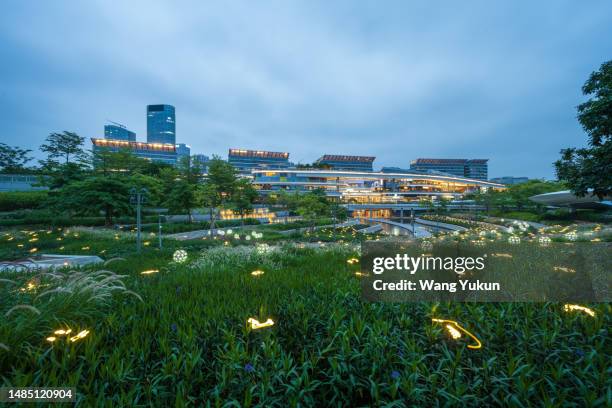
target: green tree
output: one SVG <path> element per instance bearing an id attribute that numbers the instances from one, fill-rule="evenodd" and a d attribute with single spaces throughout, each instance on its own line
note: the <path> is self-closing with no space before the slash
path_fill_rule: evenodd
<path id="1" fill-rule="evenodd" d="M 451 200 L 447 198 L 440 196 L 436 203 L 439 204 L 435 207 L 436 209 L 436 213 L 441 214 L 439 213 L 444 213 L 448 211 L 448 206 Z"/>
<path id="2" fill-rule="evenodd" d="M 283 210 L 285 214 L 284 218 L 284 222 L 287 223 L 289 214 L 296 211 L 299 201 L 299 194 L 297 191 L 292 194 L 290 194 L 282 189 L 276 196 L 276 202 L 280 205 Z"/>
<path id="3" fill-rule="evenodd" d="M 41 183 L 47 185 L 52 189 L 59 188 L 71 182 L 83 179 L 87 170 L 89 158 L 83 147 L 84 142 L 84 138 L 73 132 L 65 131 L 61 133 L 53 133 L 48 136 L 45 143 L 40 147 L 41 151 L 46 152 L 47 156 L 46 160 L 40 161 L 41 166 L 41 170 L 46 177 L 41 177 Z"/>
<path id="4" fill-rule="evenodd" d="M 84 138 L 73 132 L 65 131 L 61 133 L 51 133 L 46 139 L 46 143 L 40 146 L 41 151 L 46 152 L 49 160 L 59 161 L 60 163 L 67 164 L 74 162 L 81 162 L 86 158 L 86 154 L 83 148 L 84 142 Z"/>
<path id="5" fill-rule="evenodd" d="M 419 204 L 420 206 L 425 208 L 427 213 L 429 213 L 434 210 L 435 207 L 433 201 L 430 197 L 420 197 L 419 200 Z"/>
<path id="6" fill-rule="evenodd" d="M 105 224 L 108 226 L 112 225 L 113 217 L 128 213 L 130 209 L 129 192 L 130 186 L 119 179 L 100 176 L 93 176 L 83 180 L 71 182 L 63 187 L 54 199 L 56 208 L 72 213 L 74 215 L 98 215 L 103 211 L 105 218 Z"/>
<path id="7" fill-rule="evenodd" d="M 92 163 L 94 171 L 105 175 L 116 174 L 127 174 L 140 173 L 144 174 L 148 168 L 150 161 L 136 156 L 129 149 L 123 149 L 116 152 L 106 149 L 95 150 L 92 156 Z"/>
<path id="8" fill-rule="evenodd" d="M 185 179 L 178 179 L 170 191 L 165 202 L 171 212 L 187 212 L 189 224 L 193 221 L 193 215 L 192 210 L 200 205 L 202 201 L 202 195 L 199 193 L 197 185 L 190 183 Z"/>
<path id="9" fill-rule="evenodd" d="M 207 178 L 201 190 L 202 201 L 209 210 L 210 218 L 210 227 L 214 232 L 216 217 L 216 212 L 217 208 L 223 205 L 230 200 L 237 180 L 235 169 L 232 165 L 221 159 L 217 156 L 214 156 L 208 163 L 208 171 Z"/>
<path id="10" fill-rule="evenodd" d="M 193 161 L 184 156 L 175 168 L 160 169 L 160 178 L 165 189 L 166 200 L 165 203 L 171 212 L 187 212 L 189 223 L 193 222 L 193 210 L 203 204 L 204 198 L 202 192 L 202 167 L 197 161 Z"/>
<path id="11" fill-rule="evenodd" d="M 245 215 L 250 214 L 253 210 L 253 204 L 258 196 L 257 190 L 253 187 L 251 182 L 247 179 L 240 179 L 235 184 L 231 200 L 232 208 L 236 213 L 240 215 L 242 225 L 244 225 L 244 219 Z"/>
<path id="12" fill-rule="evenodd" d="M 22 149 L 18 147 L 14 147 L 7 145 L 4 143 L 0 143 L 0 172 L 7 173 L 20 173 L 24 171 L 27 163 L 33 159 L 29 155 L 32 150 L 26 149 Z"/>
<path id="13" fill-rule="evenodd" d="M 569 148 L 561 150 L 561 159 L 555 162 L 557 177 L 566 183 L 574 194 L 581 196 L 589 194 L 590 190 L 601 199 L 612 194 L 612 61 L 607 61 L 601 65 L 600 69 L 592 73 L 582 88 L 583 94 L 589 97 L 588 101 L 578 106 L 578 119 L 588 136 L 588 148 Z"/>
<path id="14" fill-rule="evenodd" d="M 310 230 L 313 231 L 316 221 L 329 213 L 329 204 L 324 193 L 320 190 L 316 190 L 300 196 L 300 197 L 297 209 L 298 214 L 306 221 L 310 224 Z"/>
<path id="15" fill-rule="evenodd" d="M 348 217 L 348 211 L 345 207 L 334 201 L 329 203 L 329 211 L 334 223 L 334 228 L 337 225 L 335 224 L 345 222 Z"/>

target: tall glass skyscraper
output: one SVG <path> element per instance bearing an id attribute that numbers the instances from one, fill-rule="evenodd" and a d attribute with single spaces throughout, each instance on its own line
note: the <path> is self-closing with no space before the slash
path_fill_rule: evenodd
<path id="1" fill-rule="evenodd" d="M 136 141 L 136 134 L 123 126 L 115 125 L 104 125 L 104 139 L 119 140 Z"/>
<path id="2" fill-rule="evenodd" d="M 176 142 L 175 107 L 171 105 L 158 104 L 160 105 L 147 105 L 147 143 L 153 143 L 170 144 L 174 145 Z"/>

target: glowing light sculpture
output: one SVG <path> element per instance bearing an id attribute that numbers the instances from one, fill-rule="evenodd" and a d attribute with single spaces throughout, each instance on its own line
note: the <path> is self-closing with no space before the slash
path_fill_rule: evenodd
<path id="1" fill-rule="evenodd" d="M 259 322 L 257 319 L 253 318 L 248 318 L 247 322 L 252 330 L 255 330 L 267 327 L 274 325 L 274 321 L 270 318 L 269 318 L 264 322 Z"/>
<path id="2" fill-rule="evenodd" d="M 174 252 L 173 257 L 174 262 L 179 263 L 183 263 L 187 261 L 188 257 L 188 255 L 186 251 L 182 249 L 179 249 Z"/>
<path id="3" fill-rule="evenodd" d="M 592 317 L 595 317 L 596 313 L 591 309 L 587 307 L 573 304 L 565 304 L 564 307 L 564 311 L 566 312 L 579 311 L 584 313 Z"/>
<path id="4" fill-rule="evenodd" d="M 540 236 L 538 240 L 539 244 L 544 247 L 548 246 L 551 244 L 551 240 L 550 237 L 546 236 Z"/>
<path id="5" fill-rule="evenodd" d="M 515 245 L 520 244 L 521 240 L 519 236 L 513 235 L 509 237 L 508 242 L 511 244 Z"/>
<path id="6" fill-rule="evenodd" d="M 71 342 L 75 342 L 86 337 L 89 333 L 89 330 L 83 330 L 71 338 L 70 339 Z"/>
<path id="7" fill-rule="evenodd" d="M 438 323 L 443 324 L 450 336 L 455 340 L 461 339 L 463 333 L 469 337 L 474 341 L 474 344 L 468 344 L 467 347 L 471 349 L 481 349 L 482 345 L 481 341 L 477 337 L 467 330 L 461 326 L 458 322 L 451 320 L 432 318 L 432 323 Z"/>

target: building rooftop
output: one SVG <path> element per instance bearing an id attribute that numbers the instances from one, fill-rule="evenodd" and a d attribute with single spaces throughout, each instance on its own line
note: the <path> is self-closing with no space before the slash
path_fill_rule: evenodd
<path id="1" fill-rule="evenodd" d="M 475 163 L 480 163 L 484 164 L 488 162 L 489 159 L 445 159 L 423 158 L 418 158 L 410 162 L 413 164 L 464 164 L 468 162 Z"/>
<path id="2" fill-rule="evenodd" d="M 275 152 L 258 150 L 238 149 L 229 149 L 229 156 L 251 157 L 260 158 L 279 158 L 288 159 L 290 153 L 284 152 Z"/>
<path id="3" fill-rule="evenodd" d="M 361 162 L 372 163 L 375 159 L 375 157 L 369 156 L 361 156 L 339 155 L 334 155 L 326 154 L 317 160 L 317 162 L 324 161 L 329 161 L 352 162 Z"/>
<path id="4" fill-rule="evenodd" d="M 92 144 L 97 147 L 120 148 L 140 150 L 155 151 L 175 152 L 176 148 L 174 144 L 151 143 L 131 141 L 109 139 L 91 138 Z"/>

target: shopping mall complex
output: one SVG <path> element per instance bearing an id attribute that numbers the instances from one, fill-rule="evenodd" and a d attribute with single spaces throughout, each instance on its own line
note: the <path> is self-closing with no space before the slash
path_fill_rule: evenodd
<path id="1" fill-rule="evenodd" d="M 360 207 L 372 209 L 396 209 L 401 207 L 412 208 L 420 203 L 423 198 L 436 200 L 440 199 L 459 200 L 468 193 L 490 189 L 504 189 L 504 185 L 481 180 L 455 176 L 405 171 L 399 172 L 390 172 L 384 169 L 378 172 L 316 169 L 279 169 L 277 170 L 256 170 L 252 172 L 254 185 L 262 195 L 274 194 L 281 191 L 292 192 L 306 192 L 318 189 L 323 189 L 328 197 L 335 198 L 340 202 L 348 204 L 354 204 L 354 211 Z"/>

